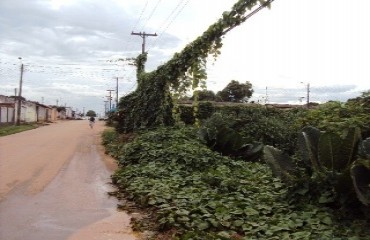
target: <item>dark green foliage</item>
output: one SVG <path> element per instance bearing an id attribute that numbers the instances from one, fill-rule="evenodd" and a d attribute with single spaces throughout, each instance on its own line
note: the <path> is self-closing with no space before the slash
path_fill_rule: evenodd
<path id="1" fill-rule="evenodd" d="M 364 140 L 359 144 L 359 148 L 358 153 L 361 158 L 365 158 L 370 159 L 370 137 Z"/>
<path id="2" fill-rule="evenodd" d="M 111 154 L 114 158 L 118 158 L 122 152 L 121 153 L 122 144 L 120 144 L 119 140 L 119 136 L 116 131 L 115 131 L 112 129 L 106 129 L 102 134 L 102 143 L 105 147 L 106 153 L 107 153 Z"/>
<path id="3" fill-rule="evenodd" d="M 153 158 L 159 160 L 165 164 L 172 164 L 170 165 L 178 164 L 187 168 L 192 168 L 200 170 L 216 164 L 221 159 L 211 151 L 201 144 L 197 138 L 194 129 L 187 129 L 175 131 L 170 131 L 166 129 L 158 129 L 157 131 L 149 132 L 138 137 L 133 141 L 124 146 L 123 153 L 118 159 L 121 166 L 133 164 L 147 163 L 149 161 Z M 198 152 L 202 152 L 202 156 L 198 156 Z M 148 143 L 155 143 L 155 145 Z M 159 155 L 161 158 L 157 159 Z"/>
<path id="4" fill-rule="evenodd" d="M 291 204 L 287 199 L 287 188 L 277 179 L 272 177 L 271 171 L 264 164 L 233 160 L 211 151 L 206 147 L 197 142 L 194 129 L 159 129 L 152 132 L 147 132 L 141 135 L 132 142 L 124 146 L 124 152 L 120 159 L 121 164 L 125 166 L 115 173 L 114 179 L 121 191 L 125 194 L 126 198 L 133 201 L 148 212 L 152 218 L 148 221 L 158 224 L 157 231 L 163 231 L 176 229 L 173 239 L 273 239 L 348 239 L 355 236 L 362 237 L 368 236 L 368 226 L 362 222 L 353 222 L 348 223 L 337 222 L 335 215 L 329 208 L 321 207 L 305 202 Z"/>
<path id="5" fill-rule="evenodd" d="M 178 108 L 179 108 L 179 112 L 181 121 L 188 125 L 193 125 L 195 121 L 193 110 L 193 106 L 191 105 L 179 105 Z"/>
<path id="6" fill-rule="evenodd" d="M 222 116 L 221 114 L 215 114 L 210 118 L 204 122 L 203 126 L 199 129 L 198 134 L 201 140 L 205 142 L 211 149 L 221 153 L 227 156 L 238 157 L 243 159 L 247 161 L 257 161 L 262 154 L 262 150 L 263 146 L 259 143 L 252 143 L 248 140 L 244 138 L 237 132 L 231 128 L 227 126 L 226 120 Z"/>
<path id="7" fill-rule="evenodd" d="M 252 105 L 236 104 L 231 106 L 225 105 L 220 105 L 209 102 L 199 102 L 199 119 L 204 122 L 208 118 L 214 113 L 220 113 L 226 120 L 226 126 L 236 131 L 244 138 L 249 139 L 250 142 L 259 142 L 276 147 L 291 155 L 295 153 L 297 139 L 300 128 L 295 119 L 302 113 L 299 111 L 284 111 L 276 109 L 268 108 L 256 105 Z M 193 114 L 192 105 L 179 105 L 180 117 L 183 122 L 187 124 L 193 124 L 195 120 Z"/>
<path id="8" fill-rule="evenodd" d="M 96 117 L 97 116 L 95 112 L 96 111 L 91 110 L 88 110 L 86 114 L 86 116 L 91 117 Z"/>
<path id="9" fill-rule="evenodd" d="M 126 133 L 141 129 L 150 128 L 157 126 L 169 126 L 174 125 L 174 120 L 172 116 L 172 109 L 173 105 L 169 91 L 164 79 L 155 79 L 154 82 L 151 76 L 154 74 L 146 74 L 142 73 L 137 90 L 125 97 L 120 99 L 118 116 L 115 118 L 118 122 L 117 131 L 121 133 Z M 157 91 L 153 91 L 154 88 Z"/>
<path id="10" fill-rule="evenodd" d="M 368 166 L 369 159 L 358 159 L 359 155 L 368 143 L 366 139 L 362 144 L 359 128 L 352 128 L 347 130 L 343 137 L 333 133 L 321 133 L 318 129 L 311 127 L 305 127 L 299 138 L 299 147 L 302 158 L 310 170 L 309 172 L 313 176 L 306 178 L 326 185 L 330 182 L 329 186 L 333 186 L 333 190 L 338 194 L 339 200 L 342 204 L 351 204 L 356 200 L 356 196 L 363 203 L 367 205 L 370 200 L 366 194 L 370 189 L 369 182 L 369 170 Z M 322 189 L 327 189 L 328 186 L 321 186 Z"/>
<path id="11" fill-rule="evenodd" d="M 365 205 L 368 206 L 370 205 L 370 159 L 366 160 L 359 160 L 355 162 L 351 168 L 351 176 L 358 199 Z"/>
<path id="12" fill-rule="evenodd" d="M 361 131 L 361 135 L 365 138 L 370 137 L 370 97 L 364 98 L 359 97 L 359 98 L 349 100 L 345 103 L 335 102 L 330 102 L 323 104 L 319 105 L 319 107 L 315 109 L 311 109 L 297 119 L 299 124 L 303 127 L 304 126 L 312 126 L 326 132 L 335 133 L 339 135 L 344 131 L 349 128 L 359 128 Z"/>
<path id="13" fill-rule="evenodd" d="M 207 119 L 211 117 L 215 111 L 215 109 L 214 105 L 210 102 L 202 101 L 204 102 L 199 102 L 198 107 L 199 108 L 198 113 L 198 118 L 201 119 Z"/>
<path id="14" fill-rule="evenodd" d="M 178 106 L 180 115 L 180 120 L 186 124 L 191 125 L 195 123 L 194 110 L 194 106 L 189 104 L 187 105 L 182 104 Z M 204 101 L 202 101 L 198 103 L 198 119 L 203 120 L 207 119 L 212 116 L 212 114 L 216 111 L 216 107 L 210 102 Z"/>
<path id="15" fill-rule="evenodd" d="M 299 171 L 298 173 L 297 167 L 293 162 L 291 158 L 285 153 L 271 146 L 265 146 L 263 150 L 263 158 L 265 162 L 269 165 L 273 172 L 274 176 L 278 177 L 284 181 L 287 182 L 291 182 L 297 179 Z"/>
<path id="16" fill-rule="evenodd" d="M 239 83 L 238 81 L 232 80 L 223 90 L 218 92 L 217 95 L 223 102 L 247 102 L 248 99 L 252 96 L 253 92 L 252 85 L 251 83 L 247 81 L 246 83 Z"/>
<path id="17" fill-rule="evenodd" d="M 200 90 L 202 91 L 198 91 L 198 101 L 215 101 L 216 99 L 216 95 L 213 91 L 209 90 Z M 194 100 L 195 99 L 194 94 L 190 99 L 190 100 Z"/>
<path id="18" fill-rule="evenodd" d="M 318 129 L 311 127 L 307 127 L 302 130 L 302 134 L 299 137 L 299 147 L 302 158 L 307 163 L 312 166 L 313 170 L 320 174 L 326 174 L 329 172 L 334 173 L 332 172 L 342 173 L 348 170 L 351 164 L 356 160 L 358 145 L 361 139 L 359 129 L 349 129 L 343 138 L 338 135 L 331 133 L 321 133 Z"/>

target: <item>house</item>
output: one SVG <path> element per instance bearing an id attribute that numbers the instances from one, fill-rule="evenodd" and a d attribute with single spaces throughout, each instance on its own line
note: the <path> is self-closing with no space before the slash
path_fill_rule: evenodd
<path id="1" fill-rule="evenodd" d="M 65 107 L 66 113 L 65 111 L 66 119 L 70 119 L 74 118 L 74 112 L 71 107 Z"/>
<path id="2" fill-rule="evenodd" d="M 0 124 L 3 124 L 14 123 L 14 112 L 15 110 L 14 103 L 0 103 Z"/>
<path id="3" fill-rule="evenodd" d="M 26 99 L 22 97 L 21 99 L 21 103 L 20 122 L 32 123 L 35 122 L 46 122 L 55 121 L 58 119 L 73 119 L 75 114 L 71 107 L 64 107 L 60 109 L 56 106 L 49 106 L 32 101 L 26 101 Z M 17 122 L 18 97 L 11 97 L 0 95 L 0 124 L 7 124 Z M 58 109 L 60 110 L 58 113 Z"/>
<path id="4" fill-rule="evenodd" d="M 48 121 L 52 121 L 51 122 L 57 121 L 58 117 L 58 113 L 59 114 L 56 106 L 50 106 L 50 108 L 48 112 Z"/>
<path id="5" fill-rule="evenodd" d="M 29 123 L 33 122 L 37 122 L 37 105 L 35 102 L 27 101 L 22 101 L 21 119 L 21 122 L 25 122 Z"/>
<path id="6" fill-rule="evenodd" d="M 13 98 L 7 97 L 9 96 L 0 95 L 0 124 L 5 124 L 14 123 L 15 109 L 15 99 Z"/>
<path id="7" fill-rule="evenodd" d="M 49 121 L 48 116 L 49 118 L 49 111 L 51 111 L 51 107 L 41 104 L 37 102 L 35 102 L 36 106 L 36 121 L 39 122 L 45 122 Z"/>

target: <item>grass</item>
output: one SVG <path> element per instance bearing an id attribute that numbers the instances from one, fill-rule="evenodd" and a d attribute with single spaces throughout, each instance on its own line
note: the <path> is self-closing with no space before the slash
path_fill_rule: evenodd
<path id="1" fill-rule="evenodd" d="M 21 124 L 23 125 L 17 126 L 12 125 L 0 126 L 0 137 L 9 135 L 25 131 L 37 128 L 39 126 L 36 124 Z"/>

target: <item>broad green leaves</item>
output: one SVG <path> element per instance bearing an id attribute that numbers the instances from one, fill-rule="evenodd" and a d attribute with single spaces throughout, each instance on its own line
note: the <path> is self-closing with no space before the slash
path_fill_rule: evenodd
<path id="1" fill-rule="evenodd" d="M 177 229 L 176 238 L 181 239 L 286 239 L 334 239 L 344 239 L 367 234 L 366 226 L 356 232 L 350 227 L 344 227 L 337 222 L 332 211 L 328 208 L 312 205 L 305 201 L 293 204 L 288 199 L 288 188 L 278 179 L 274 178 L 268 167 L 263 164 L 232 160 L 211 151 L 196 140 L 195 131 L 190 129 L 160 129 L 143 133 L 132 142 L 125 145 L 121 160 L 123 166 L 114 176 L 115 181 L 126 197 L 150 212 L 152 217 L 151 222 L 157 222 L 161 231 Z"/>

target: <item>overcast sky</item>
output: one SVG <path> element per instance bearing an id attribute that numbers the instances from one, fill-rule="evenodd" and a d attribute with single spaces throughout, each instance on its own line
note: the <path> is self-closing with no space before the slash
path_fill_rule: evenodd
<path id="1" fill-rule="evenodd" d="M 29 100 L 51 104 L 68 105 L 79 111 L 91 109 L 99 113 L 104 111 L 104 101 L 109 89 L 116 89 L 115 77 L 119 77 L 119 97 L 136 90 L 135 68 L 115 59 L 137 56 L 141 51 L 142 37 L 132 36 L 131 32 L 157 33 L 158 37 L 147 37 L 146 51 L 150 52 L 146 70 L 155 70 L 157 66 L 169 60 L 175 52 L 181 51 L 184 46 L 196 38 L 221 16 L 223 12 L 229 10 L 237 0 L 104 0 L 0 0 L 0 95 L 14 95 L 14 88 L 19 88 L 20 68 L 21 61 L 25 65 L 23 95 Z M 219 91 L 232 80 L 252 82 L 255 91 L 252 101 L 264 100 L 267 94 L 268 102 L 295 103 L 301 98 L 306 96 L 307 84 L 310 83 L 310 100 L 316 102 L 335 100 L 345 101 L 349 98 L 358 96 L 363 91 L 370 90 L 370 13 L 370 1 L 366 0 L 345 1 L 341 0 L 274 0 L 271 9 L 264 9 L 240 26 L 234 29 L 225 36 L 220 57 L 212 64 L 208 65 L 208 90 Z"/>

